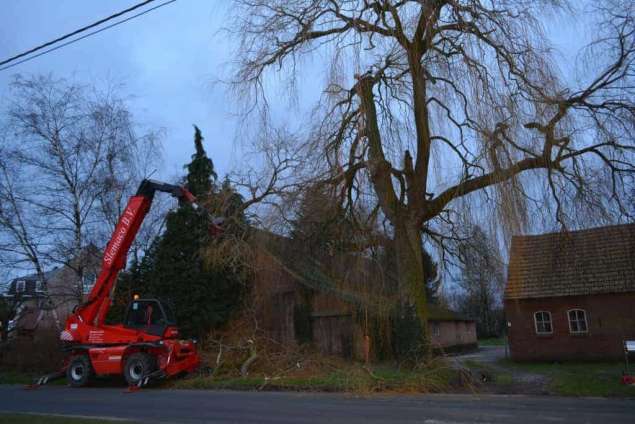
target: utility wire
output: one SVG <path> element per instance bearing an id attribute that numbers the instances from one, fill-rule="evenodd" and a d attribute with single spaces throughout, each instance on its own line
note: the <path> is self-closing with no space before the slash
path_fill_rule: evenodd
<path id="1" fill-rule="evenodd" d="M 0 67 L 0 71 L 5 70 L 34 59 L 43 55 L 59 49 L 119 25 L 146 14 L 152 11 L 175 2 L 177 0 L 170 0 L 156 6 L 104 27 L 77 38 L 51 48 L 37 54 L 7 65 L 3 67 Z M 46 43 L 8 59 L 0 62 L 0 66 L 10 62 L 65 39 L 94 27 L 145 5 L 156 0 L 148 0 L 130 8 L 108 17 L 63 36 L 55 40 Z"/>
<path id="2" fill-rule="evenodd" d="M 4 65 L 14 60 L 27 55 L 73 36 L 99 25 L 109 20 L 113 19 L 122 15 L 145 5 L 156 0 L 147 0 L 120 12 L 83 27 L 77 30 L 53 40 L 33 48 L 25 52 L 24 52 L 0 62 L 0 66 Z"/>

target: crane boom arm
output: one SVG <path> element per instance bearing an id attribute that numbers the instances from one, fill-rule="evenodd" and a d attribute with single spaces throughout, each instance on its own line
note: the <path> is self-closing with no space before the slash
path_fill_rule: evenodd
<path id="1" fill-rule="evenodd" d="M 151 206 L 154 195 L 157 191 L 166 192 L 182 201 L 192 204 L 196 207 L 196 198 L 186 189 L 179 186 L 146 179 L 142 181 L 136 194 L 130 198 L 127 205 L 118 222 L 105 250 L 100 273 L 93 287 L 88 296 L 87 301 L 76 309 L 75 314 L 81 321 L 97 326 L 102 325 L 104 321 L 111 304 L 111 299 L 119 272 L 125 267 L 129 249 L 135 239 L 141 225 Z"/>

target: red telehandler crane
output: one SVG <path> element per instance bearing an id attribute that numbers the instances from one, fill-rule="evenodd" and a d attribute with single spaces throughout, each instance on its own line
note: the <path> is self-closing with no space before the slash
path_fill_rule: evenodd
<path id="1" fill-rule="evenodd" d="M 56 377 L 61 377 L 65 374 L 69 384 L 74 387 L 85 386 L 92 376 L 123 375 L 130 387 L 140 387 L 148 383 L 149 379 L 163 378 L 194 371 L 200 363 L 195 340 L 179 340 L 179 332 L 172 312 L 169 306 L 155 299 L 135 299 L 129 304 L 123 323 L 115 325 L 106 325 L 104 321 L 111 305 L 119 272 L 125 267 L 129 249 L 136 236 L 141 225 L 150 208 L 156 192 L 166 192 L 183 202 L 189 203 L 198 208 L 195 197 L 185 188 L 151 180 L 143 180 L 136 194 L 130 198 L 105 250 L 100 273 L 85 302 L 77 306 L 66 322 L 65 327 L 60 336 L 68 353 L 62 371 L 39 379 L 37 385 L 44 384 Z M 215 233 L 222 232 L 218 220 L 212 220 L 210 230 Z"/>

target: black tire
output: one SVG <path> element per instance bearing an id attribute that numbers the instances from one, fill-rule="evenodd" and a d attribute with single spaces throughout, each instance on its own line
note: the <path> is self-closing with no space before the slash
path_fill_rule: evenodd
<path id="1" fill-rule="evenodd" d="M 126 359 L 123 372 L 125 379 L 129 386 L 136 386 L 142 378 L 153 372 L 156 368 L 156 362 L 154 357 L 149 354 L 141 352 L 137 352 L 132 354 Z"/>
<path id="2" fill-rule="evenodd" d="M 74 357 L 70 362 L 66 370 L 66 376 L 68 384 L 72 387 L 83 387 L 88 383 L 93 373 L 92 365 L 87 354 L 82 354 Z"/>

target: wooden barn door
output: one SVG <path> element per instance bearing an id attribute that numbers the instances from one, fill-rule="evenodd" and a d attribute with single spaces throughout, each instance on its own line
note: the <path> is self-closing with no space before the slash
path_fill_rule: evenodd
<path id="1" fill-rule="evenodd" d="M 291 345 L 295 343 L 294 317 L 295 297 L 294 291 L 275 294 L 272 299 L 270 313 L 271 330 L 270 331 L 273 339 L 283 344 Z"/>
<path id="2" fill-rule="evenodd" d="M 353 338 L 353 328 L 351 315 L 325 315 L 327 316 L 313 315 L 313 339 L 320 352 L 327 355 L 335 355 L 347 358 L 352 358 Z"/>

